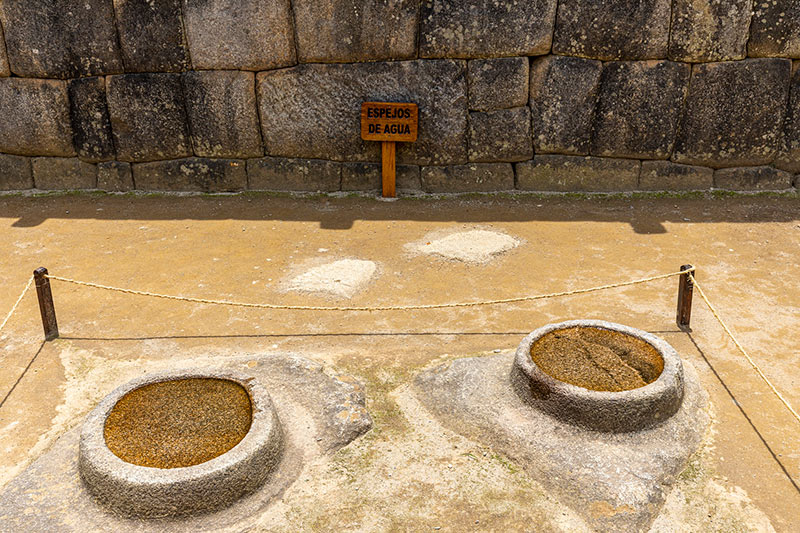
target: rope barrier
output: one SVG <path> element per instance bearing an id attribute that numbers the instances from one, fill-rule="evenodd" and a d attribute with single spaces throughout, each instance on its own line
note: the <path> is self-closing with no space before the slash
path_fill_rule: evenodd
<path id="1" fill-rule="evenodd" d="M 7 323 L 16 310 L 19 304 L 27 293 L 31 286 L 33 282 L 33 276 L 28 281 L 25 287 L 7 315 L 0 325 L 0 332 L 4 328 Z"/>
<path id="2" fill-rule="evenodd" d="M 777 397 L 791 413 L 798 422 L 800 422 L 800 416 L 791 405 L 776 388 L 738 341 L 709 300 L 702 288 L 697 282 L 693 275 L 689 274 L 693 284 L 713 315 L 734 343 L 737 348 L 746 359 L 761 378 L 769 387 Z"/>

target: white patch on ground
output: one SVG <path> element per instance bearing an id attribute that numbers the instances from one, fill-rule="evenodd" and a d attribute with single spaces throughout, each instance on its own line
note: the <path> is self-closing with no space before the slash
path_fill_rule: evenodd
<path id="1" fill-rule="evenodd" d="M 314 267 L 294 278 L 289 282 L 288 290 L 328 294 L 344 298 L 350 298 L 365 286 L 370 281 L 377 271 L 377 266 L 373 261 L 350 259 L 343 259 Z"/>
<path id="2" fill-rule="evenodd" d="M 421 242 L 410 244 L 412 249 L 423 254 L 438 255 L 448 259 L 474 263 L 486 263 L 498 255 L 519 246 L 520 241 L 504 233 L 480 229 L 455 232 L 438 238 L 434 235 L 429 236 Z"/>

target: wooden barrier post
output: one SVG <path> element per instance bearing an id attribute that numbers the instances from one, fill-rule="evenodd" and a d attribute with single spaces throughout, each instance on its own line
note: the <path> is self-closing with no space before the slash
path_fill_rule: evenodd
<path id="1" fill-rule="evenodd" d="M 388 198 L 394 198 L 396 194 L 396 142 L 415 142 L 418 134 L 418 105 L 411 103 L 363 102 L 361 110 L 361 139 L 367 141 L 380 141 L 382 145 L 382 196 Z"/>
<path id="2" fill-rule="evenodd" d="M 690 324 L 692 307 L 693 287 L 692 279 L 688 273 L 682 274 L 679 279 L 679 284 L 676 322 L 680 329 L 686 331 L 690 331 Z M 693 269 L 692 265 L 683 265 L 680 269 L 681 272 Z M 694 276 L 697 272 L 690 273 Z"/>
<path id="3" fill-rule="evenodd" d="M 40 310 L 45 337 L 47 341 L 57 338 L 59 335 L 53 299 L 49 280 L 47 277 L 48 272 L 46 268 L 40 267 L 34 271 L 34 276 Z"/>

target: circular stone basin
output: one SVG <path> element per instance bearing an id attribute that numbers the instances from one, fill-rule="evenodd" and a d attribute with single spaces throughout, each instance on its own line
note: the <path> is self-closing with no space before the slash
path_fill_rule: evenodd
<path id="1" fill-rule="evenodd" d="M 613 323 L 595 320 L 577 320 L 543 326 L 524 338 L 516 353 L 512 374 L 513 384 L 526 401 L 556 418 L 594 430 L 610 432 L 625 432 L 645 429 L 662 422 L 679 410 L 683 397 L 683 370 L 681 360 L 673 348 L 663 340 L 644 331 Z"/>
<path id="2" fill-rule="evenodd" d="M 172 372 L 147 376 L 128 383 L 110 393 L 87 417 L 82 428 L 79 455 L 79 471 L 90 492 L 101 502 L 126 515 L 150 518 L 180 516 L 216 510 L 261 486 L 278 461 L 282 447 L 282 430 L 269 395 L 253 378 L 236 373 Z"/>

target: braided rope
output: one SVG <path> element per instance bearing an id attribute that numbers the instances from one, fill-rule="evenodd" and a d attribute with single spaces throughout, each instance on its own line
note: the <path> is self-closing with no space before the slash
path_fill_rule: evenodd
<path id="1" fill-rule="evenodd" d="M 34 278 L 32 276 L 28 281 L 25 287 L 7 315 L 0 325 L 0 332 L 4 328 L 7 323 L 16 310 L 18 306 L 24 297 L 27 293 L 31 286 Z"/>

